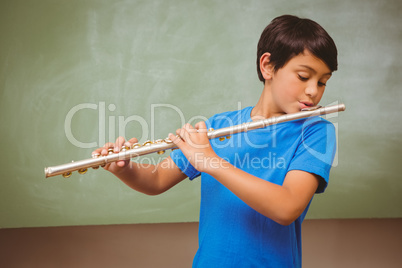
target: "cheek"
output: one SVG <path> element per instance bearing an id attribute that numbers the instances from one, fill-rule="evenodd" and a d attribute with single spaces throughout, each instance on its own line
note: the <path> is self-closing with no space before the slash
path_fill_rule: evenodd
<path id="1" fill-rule="evenodd" d="M 292 102 L 301 94 L 296 94 L 296 92 L 289 87 L 285 88 L 282 88 L 282 89 L 278 94 L 276 97 L 277 97 L 277 101 L 278 103 L 287 104 Z"/>
<path id="2" fill-rule="evenodd" d="M 324 91 L 320 91 L 322 92 L 319 92 L 315 98 L 315 102 L 317 103 L 320 102 L 321 99 L 324 93 Z"/>
<path id="3" fill-rule="evenodd" d="M 291 79 L 289 79 L 286 84 L 283 88 L 283 93 L 290 98 L 291 97 L 293 97 L 298 96 L 304 92 L 304 88 L 301 86 L 299 81 L 289 80 Z"/>
<path id="4" fill-rule="evenodd" d="M 275 80 L 274 81 L 275 95 L 281 99 L 286 101 L 291 100 L 300 95 L 303 90 L 303 89 L 300 85 L 300 80 L 299 80 L 295 77 L 291 75 L 286 75 L 282 74 L 278 74 Z"/>

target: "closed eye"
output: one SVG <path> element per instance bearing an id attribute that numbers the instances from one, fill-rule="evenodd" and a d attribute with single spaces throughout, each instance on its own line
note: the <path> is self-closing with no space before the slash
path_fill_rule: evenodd
<path id="1" fill-rule="evenodd" d="M 300 75 L 298 75 L 299 79 L 302 81 L 306 81 L 309 79 L 306 77 L 304 77 Z"/>
<path id="2" fill-rule="evenodd" d="M 309 78 L 307 77 L 301 76 L 303 75 L 298 74 L 298 78 L 302 81 L 304 82 L 309 80 Z M 322 82 L 318 82 L 318 85 L 321 87 L 325 87 L 326 85 L 326 83 Z"/>
<path id="3" fill-rule="evenodd" d="M 317 83 L 321 86 L 326 86 L 326 83 L 320 82 Z"/>

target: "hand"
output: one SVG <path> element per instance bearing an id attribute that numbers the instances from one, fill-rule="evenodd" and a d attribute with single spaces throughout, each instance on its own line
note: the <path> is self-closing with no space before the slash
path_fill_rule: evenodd
<path id="1" fill-rule="evenodd" d="M 115 153 L 119 153 L 123 145 L 130 148 L 133 144 L 138 142 L 139 141 L 135 138 L 131 138 L 130 140 L 126 141 L 125 141 L 124 137 L 119 137 L 114 144 L 110 142 L 92 152 L 92 155 L 105 156 L 109 154 L 109 149 L 113 149 L 114 154 Z M 118 161 L 106 164 L 103 168 L 113 173 L 116 173 L 120 171 L 124 168 L 128 166 L 130 162 L 130 160 L 120 160 Z"/>
<path id="2" fill-rule="evenodd" d="M 211 146 L 207 134 L 207 130 L 205 122 L 199 122 L 193 127 L 189 124 L 184 125 L 182 128 L 176 130 L 177 136 L 169 133 L 169 139 L 171 139 L 174 144 L 178 146 L 191 164 L 200 172 L 208 172 L 209 169 L 214 167 L 210 164 L 219 162 L 219 158 L 214 151 Z"/>

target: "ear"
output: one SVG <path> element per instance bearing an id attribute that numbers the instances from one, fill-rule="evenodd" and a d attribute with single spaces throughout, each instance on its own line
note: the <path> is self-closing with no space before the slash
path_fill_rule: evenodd
<path id="1" fill-rule="evenodd" d="M 268 52 L 267 52 L 263 54 L 260 59 L 260 69 L 261 73 L 265 80 L 269 80 L 271 79 L 274 72 L 274 67 L 272 63 L 270 62 L 270 58 L 271 54 Z"/>

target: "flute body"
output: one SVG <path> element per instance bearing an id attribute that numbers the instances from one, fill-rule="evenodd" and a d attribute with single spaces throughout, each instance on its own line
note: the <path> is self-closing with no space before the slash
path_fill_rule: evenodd
<path id="1" fill-rule="evenodd" d="M 118 153 L 111 153 L 106 156 L 100 156 L 93 158 L 78 161 L 56 166 L 48 167 L 45 168 L 45 178 L 61 175 L 65 177 L 69 177 L 73 171 L 77 171 L 82 174 L 86 172 L 88 168 L 94 168 L 94 169 L 119 160 L 125 160 L 144 155 L 157 152 L 163 152 L 169 149 L 175 149 L 176 146 L 170 139 L 166 138 L 166 139 L 153 142 L 149 141 L 141 145 L 134 145 L 132 149 L 123 150 Z M 241 132 L 246 132 L 252 130 L 266 127 L 270 125 L 301 119 L 310 117 L 323 115 L 343 111 L 346 109 L 345 104 L 339 104 L 330 106 L 318 108 L 316 107 L 296 113 L 284 115 L 237 125 L 209 131 L 207 134 L 209 139 L 228 136 Z"/>

